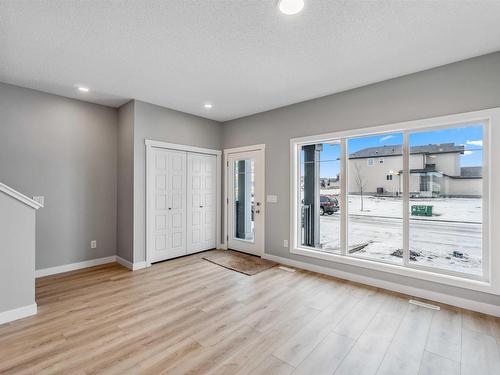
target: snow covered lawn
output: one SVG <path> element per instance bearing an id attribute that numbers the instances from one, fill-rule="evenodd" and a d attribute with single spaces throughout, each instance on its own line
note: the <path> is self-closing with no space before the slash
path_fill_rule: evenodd
<path id="1" fill-rule="evenodd" d="M 411 204 L 433 205 L 436 216 L 430 217 L 410 217 L 410 248 L 412 252 L 412 263 L 472 274 L 481 274 L 481 250 L 482 246 L 481 199 L 450 198 L 424 199 L 411 200 Z M 374 197 L 364 197 L 366 211 L 360 211 L 359 196 L 349 196 L 350 205 L 348 226 L 349 234 L 349 248 L 354 252 L 350 255 L 381 260 L 394 263 L 403 263 L 398 250 L 402 250 L 402 238 L 401 199 Z M 336 213 L 330 216 L 326 215 L 321 217 L 320 236 L 322 251 L 333 252 L 339 252 L 340 215 Z"/>
<path id="2" fill-rule="evenodd" d="M 410 199 L 410 207 L 413 205 L 428 205 L 433 206 L 433 217 L 424 217 L 425 220 L 448 220 L 460 222 L 476 222 L 480 224 L 482 212 L 481 206 L 482 200 L 478 198 L 436 198 L 424 199 L 421 198 L 417 199 Z M 349 213 L 354 214 L 372 216 L 397 217 L 402 218 L 402 198 L 365 196 L 363 198 L 364 211 L 361 211 L 361 197 L 357 195 L 349 195 Z"/>

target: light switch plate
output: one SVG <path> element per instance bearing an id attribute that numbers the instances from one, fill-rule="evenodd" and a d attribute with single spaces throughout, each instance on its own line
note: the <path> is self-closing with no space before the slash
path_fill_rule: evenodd
<path id="1" fill-rule="evenodd" d="M 277 203 L 278 201 L 278 196 L 276 195 L 267 195 L 266 201 L 269 203 Z"/>

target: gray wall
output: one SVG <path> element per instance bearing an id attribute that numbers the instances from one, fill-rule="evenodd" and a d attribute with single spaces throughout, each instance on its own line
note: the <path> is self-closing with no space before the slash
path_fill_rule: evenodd
<path id="1" fill-rule="evenodd" d="M 289 143 L 291 138 L 349 129 L 353 129 L 496 107 L 500 106 L 500 52 L 476 58 L 348 91 L 341 93 L 224 123 L 223 128 L 223 148 L 229 148 L 262 143 L 266 144 L 266 194 L 275 194 L 279 196 L 279 203 L 267 205 L 266 226 L 266 252 L 275 255 L 395 282 L 500 305 L 500 297 L 378 272 L 345 265 L 330 263 L 306 257 L 291 255 L 288 249 L 283 247 L 283 240 L 289 238 Z M 496 163 L 492 167 L 500 170 L 500 164 Z"/>
<path id="2" fill-rule="evenodd" d="M 411 75 L 221 124 L 208 120 L 138 101 L 130 102 L 119 110 L 12 86 L 0 83 L 0 181 L 30 196 L 45 195 L 47 205 L 37 214 L 36 265 L 38 269 L 118 254 L 130 261 L 139 262 L 145 259 L 145 138 L 216 149 L 266 143 L 266 193 L 279 195 L 279 203 L 267 205 L 266 230 L 266 252 L 276 255 L 426 289 L 500 305 L 500 297 L 383 273 L 292 255 L 283 246 L 283 240 L 289 238 L 289 139 L 295 137 L 463 112 L 500 106 L 500 52 Z M 89 249 L 92 239 L 98 240 L 98 249 Z M 499 168 L 497 163 L 492 166 L 495 171 Z M 117 178 L 120 184 L 117 194 Z"/>
<path id="3" fill-rule="evenodd" d="M 133 212 L 134 156 L 134 101 L 131 101 L 119 108 L 118 115 L 118 178 L 117 201 L 117 255 L 133 263 L 133 234 L 134 230 L 133 219 L 134 210 Z"/>
<path id="4" fill-rule="evenodd" d="M 134 150 L 134 262 L 145 261 L 145 143 L 145 139 L 150 139 L 186 145 L 215 149 L 221 150 L 222 128 L 220 123 L 139 101 L 135 101 Z"/>
<path id="5" fill-rule="evenodd" d="M 38 212 L 36 234 L 36 268 L 38 269 L 114 255 L 116 251 L 116 201 L 117 151 L 117 111 L 114 109 L 4 84 L 0 84 L 0 181 L 29 196 L 44 195 L 46 207 Z M 97 240 L 97 249 L 90 249 L 90 240 Z"/>
<path id="6" fill-rule="evenodd" d="M 31 305 L 35 303 L 35 282 L 34 278 L 35 266 L 35 215 L 37 211 L 14 198 L 0 192 L 0 237 L 1 241 L 0 252 L 0 313 L 10 310 Z"/>

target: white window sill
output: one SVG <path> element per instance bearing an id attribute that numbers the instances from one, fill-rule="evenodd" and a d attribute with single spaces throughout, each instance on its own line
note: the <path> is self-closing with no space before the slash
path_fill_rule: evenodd
<path id="1" fill-rule="evenodd" d="M 290 253 L 324 260 L 332 262 L 340 263 L 374 270 L 428 281 L 452 286 L 467 289 L 493 294 L 500 295 L 500 291 L 487 281 L 470 279 L 451 275 L 437 273 L 411 267 L 406 267 L 394 264 L 385 263 L 349 256 L 343 256 L 314 250 L 306 248 L 290 248 Z"/>

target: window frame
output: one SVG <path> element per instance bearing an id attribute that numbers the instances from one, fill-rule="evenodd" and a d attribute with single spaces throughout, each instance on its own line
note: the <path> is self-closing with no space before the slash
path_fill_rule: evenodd
<path id="1" fill-rule="evenodd" d="M 500 294 L 500 283 L 492 284 L 492 272 L 500 272 L 500 249 L 495 255 L 491 253 L 491 235 L 490 204 L 491 180 L 490 172 L 491 154 L 490 150 L 491 128 L 492 119 L 500 120 L 500 109 L 494 109 L 391 124 L 296 138 L 290 139 L 290 205 L 291 209 L 290 222 L 290 253 L 324 260 L 332 262 L 356 266 L 415 278 L 489 293 Z M 421 265 L 409 263 L 409 197 L 409 169 L 408 140 L 410 134 L 421 131 L 429 131 L 450 128 L 466 127 L 482 123 L 483 133 L 482 230 L 482 260 L 483 272 L 481 276 L 468 274 Z M 404 252 L 402 265 L 394 264 L 382 261 L 347 256 L 347 186 L 347 170 L 346 139 L 354 137 L 379 135 L 398 132 L 403 133 L 403 232 Z M 335 254 L 322 252 L 317 249 L 300 245 L 298 226 L 301 218 L 297 215 L 300 204 L 297 200 L 297 179 L 300 175 L 300 148 L 304 145 L 315 143 L 341 143 L 341 169 L 340 173 L 341 187 L 339 202 L 341 215 L 340 254 Z M 492 270 L 492 263 L 498 265 Z"/>

